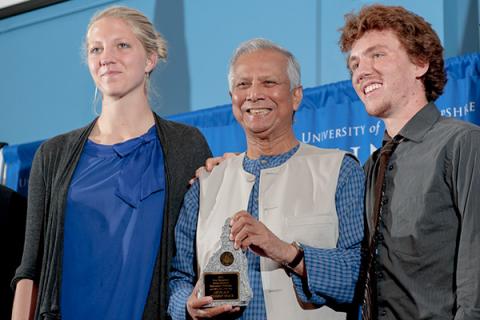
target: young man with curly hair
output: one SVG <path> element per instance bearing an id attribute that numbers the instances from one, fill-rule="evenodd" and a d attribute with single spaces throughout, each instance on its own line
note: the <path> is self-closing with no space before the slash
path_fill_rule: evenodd
<path id="1" fill-rule="evenodd" d="M 348 54 L 348 67 L 351 73 L 353 86 L 369 114 L 384 120 L 386 130 L 382 148 L 378 149 L 365 164 L 366 180 L 366 218 L 368 225 L 366 237 L 367 251 L 364 261 L 363 319 L 480 319 L 480 256 L 478 252 L 480 243 L 480 128 L 469 123 L 442 117 L 434 104 L 435 99 L 442 93 L 446 80 L 441 42 L 430 24 L 421 17 L 400 7 L 371 5 L 362 8 L 359 13 L 347 15 L 340 41 L 341 50 Z"/>

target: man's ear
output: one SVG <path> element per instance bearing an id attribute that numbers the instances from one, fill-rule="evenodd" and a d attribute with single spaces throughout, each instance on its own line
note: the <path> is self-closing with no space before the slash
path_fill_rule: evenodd
<path id="1" fill-rule="evenodd" d="M 427 62 L 420 61 L 416 63 L 415 62 L 416 68 L 416 78 L 419 79 L 423 77 L 425 75 L 429 68 L 429 63 Z"/>
<path id="2" fill-rule="evenodd" d="M 296 111 L 297 111 L 300 105 L 303 98 L 303 88 L 302 86 L 298 86 L 292 90 L 293 102 L 293 110 Z"/>

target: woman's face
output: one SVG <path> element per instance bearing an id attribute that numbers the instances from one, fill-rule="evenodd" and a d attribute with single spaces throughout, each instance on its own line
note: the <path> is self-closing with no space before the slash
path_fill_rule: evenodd
<path id="1" fill-rule="evenodd" d="M 102 93 L 104 99 L 120 99 L 125 96 L 132 93 L 141 93 L 146 94 L 145 87 L 145 82 L 146 74 L 150 72 L 155 66 L 157 57 L 153 54 L 148 56 L 142 44 L 137 38 L 133 32 L 129 24 L 121 19 L 112 17 L 105 17 L 97 21 L 92 25 L 87 34 L 87 57 L 89 69 L 92 77 L 95 82 L 97 87 Z"/>

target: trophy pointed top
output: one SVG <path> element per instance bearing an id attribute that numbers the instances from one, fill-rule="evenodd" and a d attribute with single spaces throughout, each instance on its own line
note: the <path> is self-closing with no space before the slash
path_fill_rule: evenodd
<path id="1" fill-rule="evenodd" d="M 228 243 L 229 240 L 230 230 L 231 229 L 230 224 L 231 219 L 230 217 L 226 219 L 224 224 L 222 228 L 222 232 L 221 237 L 222 243 Z"/>

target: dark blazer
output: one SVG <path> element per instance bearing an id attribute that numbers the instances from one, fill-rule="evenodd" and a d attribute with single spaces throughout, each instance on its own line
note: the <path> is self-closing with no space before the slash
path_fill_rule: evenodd
<path id="1" fill-rule="evenodd" d="M 72 176 L 82 153 L 83 147 L 96 121 L 94 121 L 88 126 L 53 138 L 41 145 L 35 156 L 30 174 L 28 204 L 27 224 L 24 253 L 21 264 L 12 282 L 13 287 L 21 278 L 31 279 L 37 282 L 39 287 L 35 319 L 60 319 L 60 295 L 63 242 L 64 212 L 66 204 L 66 197 Z M 147 302 L 144 310 L 143 319 L 167 319 L 168 293 L 168 275 L 171 259 L 174 254 L 174 229 L 184 195 L 188 188 L 188 181 L 211 154 L 208 144 L 198 129 L 181 124 L 165 120 L 155 115 L 157 133 L 161 143 L 165 159 L 166 191 L 166 201 L 164 211 L 162 237 Z"/>

